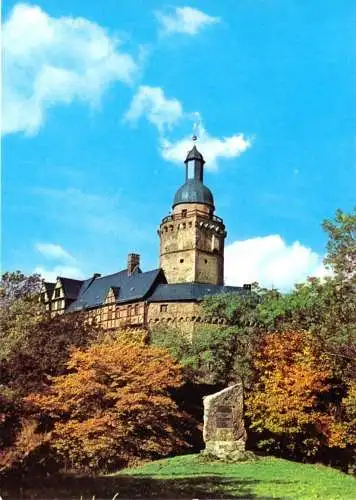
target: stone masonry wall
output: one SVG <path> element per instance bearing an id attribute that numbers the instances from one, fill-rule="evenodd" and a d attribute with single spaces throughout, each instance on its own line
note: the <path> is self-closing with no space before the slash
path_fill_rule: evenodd
<path id="1" fill-rule="evenodd" d="M 217 284 L 223 284 L 223 266 L 225 227 L 221 219 L 213 216 L 211 208 L 198 204 L 182 204 L 175 208 L 173 215 L 164 218 L 158 232 L 160 239 L 160 267 L 164 270 L 168 283 L 195 282 Z"/>

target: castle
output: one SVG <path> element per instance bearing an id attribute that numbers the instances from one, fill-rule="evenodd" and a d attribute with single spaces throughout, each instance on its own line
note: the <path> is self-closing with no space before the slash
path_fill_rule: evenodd
<path id="1" fill-rule="evenodd" d="M 140 255 L 132 253 L 128 255 L 127 268 L 110 275 L 103 276 L 96 274 L 86 280 L 77 280 L 59 276 L 55 283 L 44 282 L 41 297 L 47 310 L 54 315 L 66 312 L 85 311 L 89 320 L 94 319 L 106 329 L 115 329 L 121 326 L 150 327 L 162 324 L 178 327 L 181 331 L 191 332 L 195 324 L 204 321 L 216 323 L 222 320 L 215 318 L 203 318 L 200 303 L 204 297 L 224 293 L 234 293 L 245 294 L 249 286 L 238 287 L 224 286 L 224 243 L 227 233 L 222 219 L 214 215 L 215 208 L 213 194 L 204 184 L 204 158 L 194 145 L 185 160 L 186 175 L 184 184 L 179 188 L 174 197 L 171 215 L 164 217 L 157 232 L 160 239 L 159 268 L 143 273 L 140 268 Z"/>

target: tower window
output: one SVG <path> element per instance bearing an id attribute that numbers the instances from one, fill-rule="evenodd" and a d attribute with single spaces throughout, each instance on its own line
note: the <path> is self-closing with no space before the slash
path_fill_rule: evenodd
<path id="1" fill-rule="evenodd" d="M 184 219 L 187 215 L 187 209 L 183 209 L 182 212 L 182 216 Z"/>
<path id="2" fill-rule="evenodd" d="M 194 161 L 189 161 L 187 167 L 187 178 L 190 179 L 194 179 Z"/>
<path id="3" fill-rule="evenodd" d="M 206 259 L 204 261 L 206 265 L 208 262 L 208 260 Z"/>
<path id="4" fill-rule="evenodd" d="M 160 307 L 160 312 L 167 312 L 168 307 L 167 304 L 161 304 Z"/>
<path id="5" fill-rule="evenodd" d="M 180 259 L 180 263 L 184 263 L 184 259 Z"/>

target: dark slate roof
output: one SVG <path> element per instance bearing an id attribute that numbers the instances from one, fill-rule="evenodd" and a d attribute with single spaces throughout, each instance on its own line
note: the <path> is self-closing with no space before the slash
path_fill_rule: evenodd
<path id="1" fill-rule="evenodd" d="M 184 203 L 200 203 L 208 205 L 214 208 L 214 201 L 213 196 L 209 188 L 206 187 L 201 181 L 194 179 L 188 179 L 185 184 L 180 187 L 176 193 L 174 199 L 173 203 L 173 207 L 179 204 Z"/>
<path id="2" fill-rule="evenodd" d="M 44 282 L 44 286 L 49 300 L 51 300 L 55 286 L 55 283 L 48 282 Z"/>
<path id="3" fill-rule="evenodd" d="M 58 277 L 63 287 L 64 294 L 65 298 L 72 299 L 76 299 L 78 296 L 81 288 L 84 282 L 83 280 L 79 280 L 62 277 Z"/>
<path id="4" fill-rule="evenodd" d="M 205 163 L 202 155 L 197 149 L 195 145 L 194 145 L 192 149 L 192 150 L 189 151 L 186 158 L 185 163 L 191 160 L 195 160 L 195 159 L 203 161 Z"/>
<path id="5" fill-rule="evenodd" d="M 182 301 L 197 301 L 201 300 L 205 297 L 219 294 L 236 293 L 244 295 L 248 292 L 244 287 L 239 287 L 194 283 L 181 283 L 179 284 L 159 284 L 149 298 L 148 302 Z"/>
<path id="6" fill-rule="evenodd" d="M 76 301 L 69 306 L 68 311 L 74 311 L 78 310 L 98 307 L 104 303 L 109 290 L 113 287 L 115 295 L 117 294 L 116 303 L 122 303 L 140 300 L 144 299 L 149 293 L 155 282 L 161 283 L 166 281 L 164 277 L 163 272 L 159 269 L 143 273 L 138 269 L 129 275 L 126 268 L 125 270 L 109 275 L 98 278 L 94 278 L 89 285 L 82 289 Z"/>

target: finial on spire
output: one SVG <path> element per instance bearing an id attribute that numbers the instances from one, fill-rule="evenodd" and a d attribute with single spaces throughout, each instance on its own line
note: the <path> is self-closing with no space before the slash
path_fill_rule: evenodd
<path id="1" fill-rule="evenodd" d="M 192 138 L 193 142 L 196 142 L 198 138 L 199 134 L 200 118 L 200 116 L 198 112 L 196 112 L 195 115 L 195 120 L 193 123 L 193 133 Z"/>

